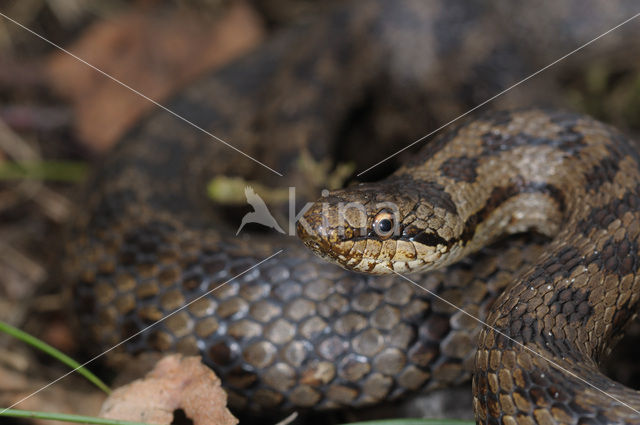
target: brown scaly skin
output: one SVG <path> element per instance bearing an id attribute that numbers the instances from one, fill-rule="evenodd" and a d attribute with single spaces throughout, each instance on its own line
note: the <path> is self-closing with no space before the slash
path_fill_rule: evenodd
<path id="1" fill-rule="evenodd" d="M 303 150 L 319 161 L 335 151 L 365 167 L 445 120 L 486 98 L 635 13 L 634 1 L 549 2 L 548 8 L 518 2 L 368 0 L 344 5 L 324 17 L 281 34 L 249 56 L 195 83 L 167 105 L 173 110 L 286 175 L 276 178 L 240 155 L 163 112 L 152 114 L 121 141 L 89 186 L 87 200 L 73 228 L 66 256 L 67 281 L 73 282 L 79 319 L 98 346 L 107 348 L 284 247 L 284 253 L 226 285 L 124 346 L 127 354 L 151 350 L 200 353 L 222 378 L 234 408 L 258 411 L 363 406 L 468 379 L 474 363 L 476 323 L 407 282 L 391 277 L 371 277 L 327 265 L 292 238 L 257 236 L 230 237 L 239 223 L 225 223 L 225 212 L 211 206 L 204 195 L 204 182 L 216 174 L 237 175 L 275 185 L 296 185 L 298 192 L 318 192 L 294 164 Z M 504 287 L 534 265 L 544 246 L 519 237 L 481 251 L 443 270 L 411 278 L 481 319 Z M 351 157 L 339 134 L 365 100 L 370 100 L 373 126 L 357 137 L 368 142 Z M 464 157 L 453 155 L 439 167 L 440 176 L 460 179 L 445 191 L 475 184 L 474 152 Z M 532 190 L 537 208 L 545 199 L 544 218 L 524 225 L 550 234 L 568 218 L 558 213 L 557 201 Z M 492 215 L 480 215 L 468 245 L 451 244 L 448 262 L 462 255 L 499 226 L 486 226 Z M 537 117 L 535 130 L 555 134 L 559 128 L 572 129 L 572 118 L 560 118 L 554 127 L 545 112 L 530 112 Z M 503 113 L 475 124 L 498 129 L 522 114 Z M 639 41 L 620 30 L 601 41 L 603 51 L 621 41 Z M 505 210 L 500 193 L 488 197 L 489 182 L 482 193 L 494 210 Z M 454 130 L 430 147 L 445 152 L 458 133 Z M 437 213 L 455 222 L 448 200 L 442 199 Z M 422 192 L 403 184 L 395 194 L 419 198 Z M 460 222 L 439 230 L 442 239 L 459 233 Z M 626 162 L 604 163 L 599 173 L 606 176 Z M 478 406 L 496 407 L 491 396 L 478 393 Z M 523 86 L 522 96 L 548 93 Z M 577 135 L 588 140 L 590 123 Z M 416 163 L 403 169 L 425 170 L 424 164 Z M 605 131 L 604 147 L 616 141 Z M 487 388 L 494 390 L 493 377 L 487 375 Z M 440 188 L 430 187 L 426 193 L 435 197 Z M 609 218 L 594 216 L 590 224 Z M 585 390 L 583 383 L 568 389 Z M 592 212 L 601 204 L 588 204 Z M 505 393 L 516 398 L 517 390 Z"/>

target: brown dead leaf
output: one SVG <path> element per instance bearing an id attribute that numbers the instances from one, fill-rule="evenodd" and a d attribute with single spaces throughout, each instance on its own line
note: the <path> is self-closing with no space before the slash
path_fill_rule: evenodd
<path id="1" fill-rule="evenodd" d="M 199 357 L 184 357 L 180 355 L 173 355 L 163 358 L 144 378 L 133 382 L 114 391 L 102 406 L 100 416 L 105 418 L 135 421 L 158 424 L 170 424 L 173 419 L 173 412 L 178 409 L 182 409 L 195 425 L 234 425 L 239 422 L 226 407 L 227 395 L 221 387 L 219 379 L 211 369 L 202 364 Z"/>
<path id="2" fill-rule="evenodd" d="M 263 24 L 255 11 L 243 1 L 233 2 L 216 21 L 182 9 L 174 10 L 170 13 L 153 9 L 134 9 L 120 16 L 96 23 L 88 28 L 77 43 L 69 49 L 72 53 L 152 99 L 161 102 L 170 94 L 202 72 L 227 63 L 258 44 L 264 36 Z M 105 151 L 145 112 L 155 105 L 63 52 L 56 52 L 48 62 L 48 70 L 54 88 L 71 98 L 76 114 L 76 129 L 80 138 L 95 151 Z"/>

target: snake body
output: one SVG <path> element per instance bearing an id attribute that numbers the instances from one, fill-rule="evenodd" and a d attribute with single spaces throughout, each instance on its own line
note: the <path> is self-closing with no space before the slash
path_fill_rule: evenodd
<path id="1" fill-rule="evenodd" d="M 540 423 L 597 420 L 613 423 L 636 420 L 639 394 L 608 379 L 599 371 L 597 361 L 610 350 L 610 343 L 637 312 L 640 283 L 638 244 L 640 237 L 640 157 L 635 146 L 612 129 L 590 119 L 570 114 L 528 110 L 478 119 L 441 138 L 385 181 L 332 192 L 313 206 L 298 224 L 299 232 L 306 244 L 319 254 L 347 268 L 373 273 L 402 273 L 429 270 L 455 262 L 503 235 L 534 229 L 553 238 L 543 254 L 495 301 L 479 339 L 479 349 L 475 357 L 474 400 L 478 421 L 517 423 L 533 418 Z M 376 222 L 382 219 L 393 220 L 398 230 L 389 234 L 376 231 Z M 396 214 L 388 215 L 386 205 L 398 205 Z M 343 205 L 363 205 L 359 208 L 344 209 Z"/>
<path id="2" fill-rule="evenodd" d="M 167 107 L 286 175 L 286 179 L 274 176 L 229 148 L 162 113 L 152 114 L 122 140 L 90 183 L 86 203 L 74 225 L 66 252 L 66 269 L 75 289 L 77 317 L 100 346 L 110 347 L 198 297 L 197 301 L 123 345 L 128 355 L 150 350 L 199 354 L 221 376 L 233 407 L 252 410 L 361 406 L 467 380 L 475 368 L 474 390 L 477 419 L 486 423 L 612 422 L 632 419 L 635 413 L 620 402 L 637 407 L 638 394 L 607 379 L 597 371 L 597 362 L 634 313 L 637 300 L 639 157 L 627 139 L 604 125 L 582 116 L 537 109 L 489 114 L 444 133 L 383 182 L 334 191 L 319 204 L 344 200 L 393 202 L 400 207 L 402 238 L 382 238 L 370 233 L 345 241 L 319 224 L 317 205 L 302 217 L 317 231 L 297 230 L 309 248 L 344 267 L 367 272 L 410 272 L 418 287 L 394 275 L 372 276 L 329 265 L 292 237 L 261 234 L 231 237 L 227 210 L 212 205 L 204 195 L 206 182 L 214 175 L 237 175 L 275 185 L 296 184 L 300 194 L 317 193 L 318 183 L 307 179 L 298 159 L 302 153 L 319 161 L 342 149 L 348 151 L 346 124 L 357 122 L 365 102 L 376 125 L 359 125 L 354 137 L 405 142 L 436 121 L 484 98 L 531 66 L 588 38 L 584 25 L 569 26 L 550 37 L 549 26 L 585 8 L 582 2 L 570 2 L 545 19 L 537 7 L 501 2 L 439 2 L 368 0 L 343 5 L 323 18 L 282 33 L 255 52 L 188 87 Z M 633 2 L 593 3 L 589 14 L 576 21 L 597 26 L 593 19 L 631 15 Z M 513 21 L 529 29 L 525 37 L 486 30 Z M 475 320 L 423 290 L 423 286 L 493 327 L 482 331 Z M 359 151 L 363 164 L 393 148 L 393 144 Z M 500 236 L 532 229 L 548 237 L 522 236 L 498 240 Z M 520 343 L 563 367 L 552 366 L 522 347 Z M 254 268 L 250 268 L 282 248 L 283 252 Z M 372 211 L 365 224 L 371 226 L 380 210 Z M 574 376 L 595 383 L 596 390 Z M 303 49 L 290 48 L 304 40 Z"/>

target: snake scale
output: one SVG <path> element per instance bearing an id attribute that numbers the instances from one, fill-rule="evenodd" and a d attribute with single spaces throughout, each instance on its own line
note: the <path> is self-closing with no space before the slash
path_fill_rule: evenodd
<path id="1" fill-rule="evenodd" d="M 333 11 L 279 34 L 252 53 L 185 88 L 167 107 L 286 175 L 279 178 L 238 153 L 162 112 L 151 114 L 127 134 L 90 183 L 84 208 L 73 225 L 64 268 L 73 282 L 78 319 L 99 346 L 107 348 L 210 290 L 215 290 L 124 345 L 127 354 L 153 350 L 199 354 L 221 376 L 233 407 L 255 411 L 363 406 L 467 380 L 474 370 L 474 406 L 478 423 L 639 423 L 640 394 L 602 376 L 597 367 L 637 311 L 640 219 L 640 158 L 633 145 L 620 133 L 587 117 L 546 109 L 523 109 L 485 114 L 444 132 L 383 181 L 352 186 L 328 193 L 307 211 L 296 229 L 310 251 L 295 238 L 264 233 L 233 235 L 238 213 L 215 205 L 204 196 L 206 182 L 215 175 L 242 176 L 276 186 L 296 185 L 299 194 L 318 194 L 320 185 L 309 181 L 298 161 L 302 152 L 317 161 L 337 155 L 340 161 L 354 153 L 364 167 L 441 121 L 488 97 L 502 87 L 634 13 L 634 1 L 548 2 L 543 6 L 504 1 L 411 1 L 365 0 L 341 4 Z M 337 231 L 340 202 L 358 202 L 365 206 L 365 215 L 348 211 L 343 233 Z M 425 288 L 492 326 L 487 328 L 419 287 Z M 520 91 L 527 100 L 548 94 L 535 85 Z M 625 39 L 624 30 L 601 41 L 605 49 Z M 378 207 L 378 202 L 395 202 L 397 215 Z M 320 256 L 353 270 L 386 275 L 374 276 L 329 265 Z M 254 268 L 250 268 L 280 249 L 281 253 Z M 414 285 L 390 271 L 409 274 Z M 508 106 L 522 102 L 519 98 L 505 101 Z M 347 143 L 350 136 L 367 145 Z"/>

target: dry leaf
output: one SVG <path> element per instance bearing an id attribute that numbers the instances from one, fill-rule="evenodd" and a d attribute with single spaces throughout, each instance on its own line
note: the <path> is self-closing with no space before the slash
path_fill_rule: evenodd
<path id="1" fill-rule="evenodd" d="M 144 378 L 133 382 L 114 391 L 102 406 L 100 416 L 105 418 L 143 422 L 157 424 L 171 424 L 174 410 L 182 409 L 195 425 L 233 425 L 239 422 L 226 407 L 227 395 L 221 387 L 219 379 L 211 369 L 202 364 L 199 357 L 185 357 L 176 354 L 165 357 Z"/>
<path id="2" fill-rule="evenodd" d="M 254 10 L 243 1 L 232 3 L 226 11 L 215 21 L 181 9 L 169 13 L 151 9 L 136 9 L 114 18 L 96 23 L 87 29 L 76 44 L 69 49 L 72 53 L 152 99 L 161 102 L 169 95 L 202 72 L 227 63 L 258 44 L 262 40 L 264 33 L 263 24 Z M 49 61 L 48 70 L 53 86 L 63 94 L 70 97 L 76 113 L 76 130 L 80 138 L 94 151 L 105 151 L 134 123 L 148 110 L 156 107 L 149 101 L 125 88 L 63 52 L 56 52 Z"/>

